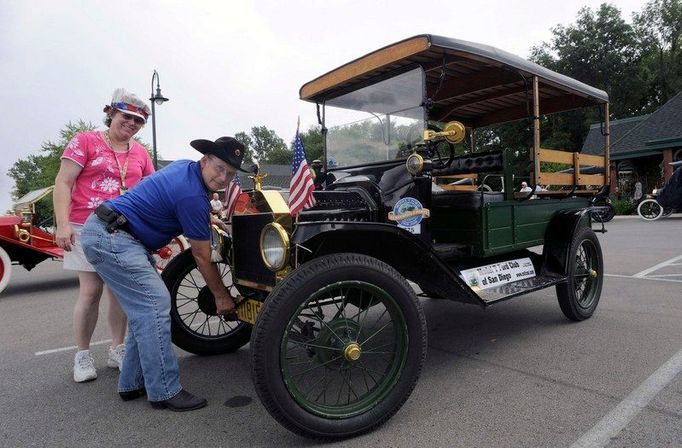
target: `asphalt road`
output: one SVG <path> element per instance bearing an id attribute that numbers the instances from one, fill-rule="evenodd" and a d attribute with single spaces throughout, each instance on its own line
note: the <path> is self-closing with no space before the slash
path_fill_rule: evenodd
<path id="1" fill-rule="evenodd" d="M 599 308 L 591 319 L 580 323 L 568 322 L 561 313 L 552 288 L 495 305 L 486 310 L 440 300 L 423 299 L 429 330 L 429 349 L 424 371 L 412 396 L 396 416 L 374 432 L 330 446 L 555 447 L 601 446 L 616 447 L 682 447 L 682 214 L 648 224 L 636 218 L 614 220 L 600 239 L 604 250 L 606 278 Z M 105 366 L 107 342 L 92 346 L 100 378 L 91 383 L 75 384 L 72 379 L 73 343 L 71 318 L 78 281 L 57 262 L 44 262 L 30 272 L 16 267 L 9 287 L 0 296 L 0 446 L 292 446 L 317 446 L 316 442 L 303 439 L 280 427 L 260 405 L 249 376 L 248 346 L 231 355 L 200 357 L 178 350 L 183 387 L 210 400 L 207 408 L 185 414 L 153 409 L 143 400 L 123 403 L 115 392 L 117 372 Z M 104 305 L 93 341 L 108 339 Z"/>

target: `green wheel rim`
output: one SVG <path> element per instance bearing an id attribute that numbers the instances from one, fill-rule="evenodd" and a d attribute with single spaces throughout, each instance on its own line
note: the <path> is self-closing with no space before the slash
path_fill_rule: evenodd
<path id="1" fill-rule="evenodd" d="M 596 299 L 599 282 L 601 282 L 602 275 L 601 271 L 602 267 L 599 263 L 597 248 L 593 242 L 586 239 L 581 242 L 576 252 L 575 261 L 576 264 L 573 285 L 575 293 L 576 302 L 579 307 L 586 310 L 590 308 Z"/>
<path id="2" fill-rule="evenodd" d="M 325 286 L 316 292 L 300 305 L 289 321 L 282 338 L 280 350 L 280 365 L 284 381 L 292 397 L 304 410 L 328 418 L 347 418 L 367 412 L 385 399 L 390 393 L 398 381 L 406 363 L 408 340 L 406 320 L 400 306 L 386 291 L 374 285 L 359 281 L 345 281 Z"/>

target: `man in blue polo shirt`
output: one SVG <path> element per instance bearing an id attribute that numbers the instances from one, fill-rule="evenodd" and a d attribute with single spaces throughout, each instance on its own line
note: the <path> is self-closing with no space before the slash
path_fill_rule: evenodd
<path id="1" fill-rule="evenodd" d="M 174 411 L 188 411 L 206 406 L 207 400 L 195 396 L 181 387 L 177 360 L 171 345 L 170 324 L 170 295 L 156 268 L 151 252 L 165 245 L 178 234 L 184 234 L 190 241 L 192 253 L 199 269 L 215 299 L 217 314 L 234 314 L 235 304 L 223 282 L 215 264 L 211 263 L 209 194 L 225 187 L 240 168 L 244 155 L 244 146 L 232 137 L 221 137 L 215 141 L 195 140 L 189 144 L 204 155 L 199 161 L 179 160 L 146 178 L 120 197 L 104 202 L 86 222 L 82 231 L 82 244 L 87 259 L 114 293 L 128 317 L 128 337 L 126 343 L 126 351 L 118 384 L 119 396 L 126 401 L 146 395 L 154 408 L 168 408 Z"/>

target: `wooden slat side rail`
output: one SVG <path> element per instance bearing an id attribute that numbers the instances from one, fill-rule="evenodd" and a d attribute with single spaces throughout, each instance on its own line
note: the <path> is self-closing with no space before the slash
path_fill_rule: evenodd
<path id="1" fill-rule="evenodd" d="M 581 174 L 578 179 L 578 185 L 599 185 L 601 186 L 605 184 L 605 176 L 602 174 L 593 175 L 589 175 Z"/>
<path id="2" fill-rule="evenodd" d="M 538 197 L 563 197 L 567 195 L 571 190 L 567 189 L 564 190 L 537 191 L 534 195 Z M 592 196 L 598 193 L 599 190 L 576 190 L 570 195 L 575 196 Z M 514 192 L 514 199 L 522 199 L 528 196 L 529 192 Z"/>
<path id="3" fill-rule="evenodd" d="M 441 188 L 443 188 L 443 190 L 450 191 L 477 191 L 477 186 L 473 185 L 441 185 Z"/>
<path id="4" fill-rule="evenodd" d="M 572 165 L 574 161 L 572 152 L 561 151 L 548 149 L 540 149 L 540 162 L 549 162 L 567 164 Z"/>
<path id="5" fill-rule="evenodd" d="M 574 185 L 574 174 L 570 173 L 540 173 L 538 177 L 538 183 L 542 185 Z"/>
<path id="6" fill-rule="evenodd" d="M 479 174 L 475 173 L 468 173 L 466 174 L 456 174 L 446 175 L 434 176 L 433 180 L 434 179 L 462 179 L 466 178 L 477 179 Z"/>
<path id="7" fill-rule="evenodd" d="M 579 164 L 583 166 L 587 165 L 592 166 L 605 167 L 605 158 L 602 156 L 591 155 L 576 153 L 579 161 Z"/>

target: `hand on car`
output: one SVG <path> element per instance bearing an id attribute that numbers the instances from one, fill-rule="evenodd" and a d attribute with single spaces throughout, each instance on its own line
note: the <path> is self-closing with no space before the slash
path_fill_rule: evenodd
<path id="1" fill-rule="evenodd" d="M 216 314 L 219 315 L 231 314 L 236 310 L 236 306 L 234 301 L 229 294 L 223 297 L 215 297 L 216 310 Z"/>
<path id="2" fill-rule="evenodd" d="M 210 215 L 211 223 L 216 225 L 224 231 L 227 232 L 228 228 L 226 224 L 219 218 L 215 215 L 212 214 Z"/>

